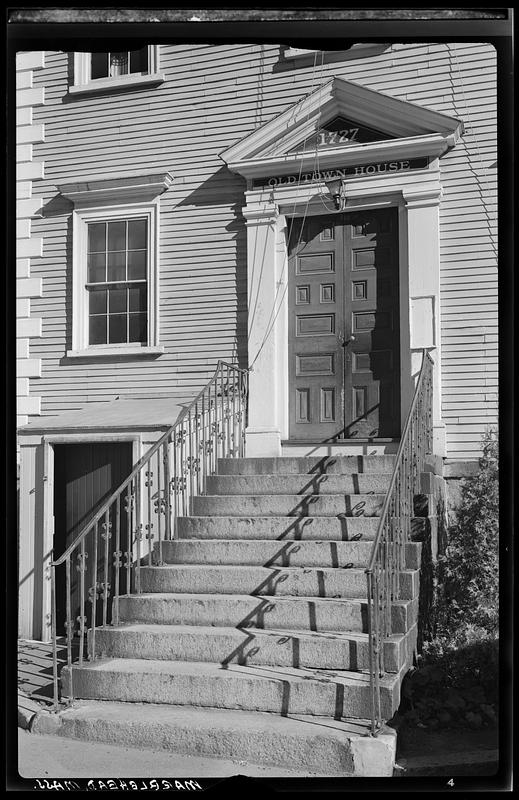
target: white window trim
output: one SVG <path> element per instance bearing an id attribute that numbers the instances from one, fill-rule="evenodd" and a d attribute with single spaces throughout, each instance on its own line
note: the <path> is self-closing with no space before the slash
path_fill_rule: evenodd
<path id="1" fill-rule="evenodd" d="M 158 200 L 146 203 L 138 203 L 81 209 L 76 209 L 72 212 L 73 228 L 72 323 L 72 349 L 66 353 L 69 358 L 120 356 L 145 356 L 159 354 L 165 351 L 159 344 L 159 268 L 159 254 L 158 250 L 160 206 Z M 147 344 L 131 343 L 92 345 L 88 344 L 88 293 L 85 287 L 87 280 L 87 227 L 89 222 L 137 218 L 147 217 L 148 223 L 148 245 L 147 268 L 148 294 L 147 319 L 148 331 Z"/>
<path id="2" fill-rule="evenodd" d="M 113 77 L 100 78 L 92 80 L 91 75 L 91 52 L 74 52 L 74 85 L 69 87 L 69 93 L 73 95 L 98 92 L 119 91 L 136 86 L 147 86 L 162 83 L 165 79 L 165 75 L 159 70 L 159 45 L 148 45 L 148 73 L 139 72 Z"/>

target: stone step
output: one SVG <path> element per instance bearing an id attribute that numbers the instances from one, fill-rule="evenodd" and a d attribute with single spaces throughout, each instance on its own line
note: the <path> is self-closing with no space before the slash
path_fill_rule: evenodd
<path id="1" fill-rule="evenodd" d="M 294 540 L 321 540 L 338 541 L 363 540 L 372 541 L 375 537 L 380 517 L 350 517 L 343 515 L 332 517 L 321 517 L 315 516 L 303 518 L 271 515 L 267 517 L 241 517 L 235 516 L 201 517 L 195 516 L 177 518 L 177 531 L 180 539 L 231 539 Z"/>
<path id="2" fill-rule="evenodd" d="M 191 540 L 163 541 L 161 549 L 163 562 L 173 564 L 250 565 L 300 567 L 313 567 L 358 568 L 367 566 L 372 549 L 372 543 L 368 541 L 340 542 L 322 542 L 316 541 L 286 542 L 255 540 Z M 412 570 L 420 567 L 420 543 L 409 543 L 405 545 L 406 559 L 406 566 Z M 155 545 L 155 558 L 159 557 L 159 547 Z"/>
<path id="3" fill-rule="evenodd" d="M 384 494 L 357 495 L 353 494 L 337 494 L 335 495 L 234 495 L 223 496 L 213 495 L 195 496 L 193 500 L 192 513 L 196 516 L 303 516 L 335 516 L 342 514 L 352 517 L 357 516 L 375 516 L 380 514 L 385 498 Z"/>
<path id="4" fill-rule="evenodd" d="M 155 624 L 245 627 L 264 629 L 296 629 L 320 631 L 345 630 L 367 632 L 367 602 L 359 599 L 314 598 L 298 597 L 272 597 L 241 595 L 226 595 L 154 593 L 122 596 L 119 601 L 119 615 L 121 622 L 141 622 Z M 404 633 L 417 622 L 418 599 L 394 602 L 392 609 L 392 629 L 394 633 Z"/>
<path id="5" fill-rule="evenodd" d="M 274 766 L 300 768 L 326 776 L 392 777 L 396 753 L 396 732 L 386 727 L 378 737 L 370 737 L 368 720 L 324 720 L 306 715 L 293 715 L 289 717 L 261 712 L 201 708 L 144 703 L 124 703 L 90 700 L 76 703 L 58 715 L 55 724 L 55 734 L 85 741 L 105 742 L 146 749 L 230 759 Z M 33 732 L 44 732 L 36 725 Z"/>
<path id="6" fill-rule="evenodd" d="M 146 703 L 156 703 L 267 712 L 278 714 L 305 714 L 319 716 L 365 718 L 369 708 L 370 687 L 369 674 L 363 673 L 269 666 L 222 665 L 213 663 L 116 658 L 101 659 L 72 668 L 73 698 Z M 400 675 L 394 674 L 381 679 L 381 698 L 382 714 L 385 719 L 390 719 L 398 708 L 400 697 Z M 71 670 L 65 666 L 61 673 L 63 697 L 71 697 Z"/>
<path id="7" fill-rule="evenodd" d="M 357 599 L 365 597 L 367 592 L 366 575 L 364 569 L 355 569 L 245 566 L 205 565 L 167 565 L 163 566 L 140 566 L 141 592 L 158 592 L 220 594 L 277 595 L 303 597 L 340 597 Z M 400 599 L 405 600 L 413 599 L 418 596 L 419 570 L 405 570 L 400 573 Z"/>
<path id="8" fill-rule="evenodd" d="M 288 630 L 264 630 L 249 628 L 173 625 L 153 625 L 141 623 L 131 623 L 115 627 L 108 626 L 96 628 L 95 643 L 95 654 L 104 657 L 226 663 L 349 670 L 367 670 L 369 666 L 368 634 L 353 632 L 320 632 Z M 408 662 L 407 634 L 394 634 L 383 642 L 386 672 L 396 673 Z"/>
<path id="9" fill-rule="evenodd" d="M 289 456 L 273 458 L 231 458 L 218 460 L 217 471 L 219 475 L 304 474 L 337 474 L 348 475 L 354 473 L 391 473 L 394 468 L 395 456 L 391 455 L 359 456 L 302 457 L 293 457 Z"/>
<path id="10" fill-rule="evenodd" d="M 296 495 L 307 494 L 311 495 L 326 494 L 361 494 L 368 493 L 381 494 L 388 490 L 391 477 L 391 473 L 371 473 L 359 474 L 355 473 L 346 475 L 335 474 L 307 475 L 290 474 L 286 475 L 217 475 L 207 477 L 205 489 L 207 495 Z"/>

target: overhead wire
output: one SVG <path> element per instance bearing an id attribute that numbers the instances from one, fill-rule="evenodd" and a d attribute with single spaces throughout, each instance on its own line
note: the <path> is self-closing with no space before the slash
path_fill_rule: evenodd
<path id="1" fill-rule="evenodd" d="M 474 125 L 471 118 L 470 109 L 466 96 L 464 83 L 455 42 L 451 45 L 446 44 L 447 51 L 450 52 L 451 47 L 456 62 L 457 70 L 463 98 L 466 114 L 470 127 L 470 135 L 474 142 L 485 181 L 487 194 L 490 194 L 488 175 L 488 170 L 484 165 L 478 139 L 474 130 Z M 487 202 L 484 191 L 482 189 L 478 173 L 471 164 L 471 168 L 477 181 L 483 207 L 487 222 L 490 244 L 497 260 L 498 253 L 493 230 L 492 219 L 487 207 Z M 466 144 L 465 147 L 469 161 L 471 161 L 471 154 Z"/>
<path id="2" fill-rule="evenodd" d="M 249 319 L 248 324 L 249 332 L 252 327 L 256 313 L 259 297 L 257 293 L 254 303 L 254 306 L 251 313 L 249 312 Z M 312 73 L 312 79 L 309 94 L 312 95 L 316 72 L 317 50 L 314 56 L 314 61 Z M 292 107 L 292 112 L 286 124 L 287 129 L 289 128 L 296 114 L 299 103 L 297 103 Z M 265 259 L 266 239 L 265 238 L 260 270 L 262 275 Z M 300 181 L 302 170 L 302 162 L 301 160 L 298 178 L 298 182 Z M 274 300 L 274 310 L 275 304 L 279 290 L 279 283 Z M 303 151 L 305 146 L 307 135 L 303 141 Z M 273 309 L 269 317 L 269 323 L 272 316 Z M 253 263 L 255 264 L 257 259 L 253 257 Z M 256 250 L 256 240 L 254 246 L 254 253 Z M 310 111 L 308 111 L 307 120 L 309 119 Z M 296 201 L 295 200 L 293 211 L 294 214 Z M 259 351 L 254 360 L 255 361 L 259 353 Z M 252 368 L 249 364 L 249 370 Z"/>
<path id="3" fill-rule="evenodd" d="M 254 358 L 249 366 L 249 371 L 251 371 L 274 328 L 276 321 L 283 306 L 283 301 L 288 289 L 288 280 L 284 281 L 284 274 L 288 264 L 289 258 L 288 248 L 289 244 L 289 237 L 287 237 L 287 247 L 285 251 L 281 272 L 277 282 L 277 286 L 273 304 L 262 341 Z M 308 212 L 310 197 L 308 194 L 306 201 L 303 214 L 300 222 L 297 242 L 293 250 L 297 253 L 301 243 L 304 227 Z M 297 184 L 300 184 L 306 145 L 309 135 L 307 131 L 303 140 L 303 152 L 301 157 Z M 324 51 L 322 51 L 321 66 L 319 85 L 319 100 L 323 86 L 324 60 Z M 315 52 L 310 93 L 312 95 L 317 67 L 317 51 Z M 298 201 L 296 196 L 292 209 L 290 220 L 294 220 Z M 318 103 L 318 112 L 316 126 L 319 126 L 321 111 L 320 103 Z M 314 171 L 318 159 L 317 148 L 314 157 Z M 282 285 L 284 286 L 282 294 L 278 299 L 279 292 Z M 306 121 L 311 117 L 309 109 Z M 315 144 L 318 148 L 318 137 Z"/>

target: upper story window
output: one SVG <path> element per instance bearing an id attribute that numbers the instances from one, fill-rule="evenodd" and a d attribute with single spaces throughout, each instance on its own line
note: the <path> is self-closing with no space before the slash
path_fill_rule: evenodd
<path id="1" fill-rule="evenodd" d="M 99 92 L 114 92 L 136 87 L 156 85 L 165 81 L 165 75 L 160 72 L 159 65 L 159 47 L 155 45 L 149 45 L 136 50 L 105 52 L 96 52 L 74 53 L 74 84 L 68 88 L 71 95 Z"/>
<path id="2" fill-rule="evenodd" d="M 86 358 L 159 355 L 164 350 L 159 342 L 159 265 L 160 195 L 171 185 L 172 175 L 160 172 L 111 177 L 83 177 L 59 186 L 59 191 L 73 203 L 72 220 L 72 342 L 66 356 Z"/>
<path id="3" fill-rule="evenodd" d="M 103 78 L 139 73 L 144 74 L 148 74 L 148 48 L 144 47 L 139 50 L 114 52 L 90 53 L 91 65 L 90 71 L 92 80 Z"/>

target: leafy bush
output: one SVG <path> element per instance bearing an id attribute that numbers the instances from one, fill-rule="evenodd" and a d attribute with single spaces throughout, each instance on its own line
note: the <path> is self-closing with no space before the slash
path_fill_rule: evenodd
<path id="1" fill-rule="evenodd" d="M 498 531 L 499 516 L 498 475 L 498 449 L 497 430 L 490 428 L 484 438 L 478 473 L 463 482 L 461 501 L 455 522 L 449 529 L 448 544 L 444 555 L 439 558 L 437 570 L 438 587 L 434 611 L 434 635 L 424 643 L 417 668 L 408 674 L 402 688 L 402 710 L 408 722 L 434 728 L 445 726 L 466 726 L 477 728 L 494 725 L 496 720 L 498 681 Z"/>
<path id="2" fill-rule="evenodd" d="M 483 453 L 480 459 L 478 473 L 463 482 L 461 500 L 455 524 L 449 529 L 447 552 L 439 559 L 438 570 L 439 592 L 436 618 L 437 632 L 448 635 L 466 626 L 474 626 L 485 630 L 491 635 L 498 635 L 499 529 L 498 438 L 496 430 L 490 427 L 483 440 Z"/>

